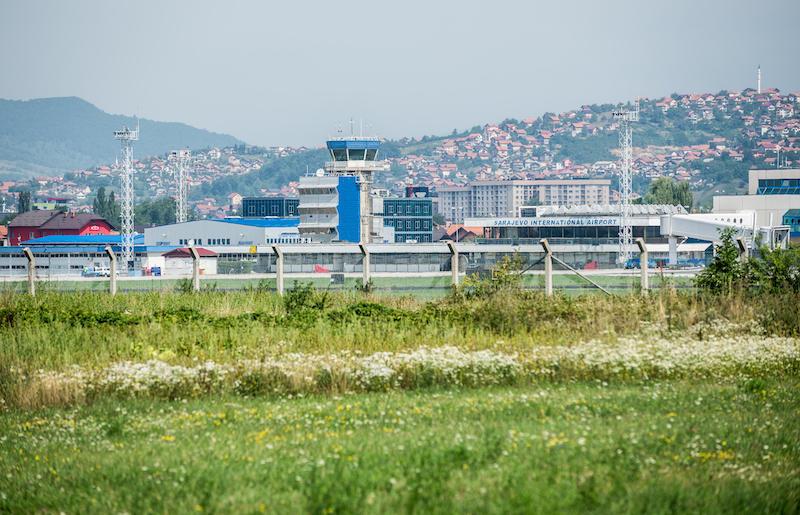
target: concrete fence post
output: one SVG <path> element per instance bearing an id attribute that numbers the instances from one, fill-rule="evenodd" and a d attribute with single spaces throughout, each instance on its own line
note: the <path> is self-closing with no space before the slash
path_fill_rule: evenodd
<path id="1" fill-rule="evenodd" d="M 459 254 L 458 250 L 455 245 L 452 241 L 448 241 L 447 244 L 451 254 L 451 262 L 452 284 L 454 286 L 459 286 Z"/>
<path id="2" fill-rule="evenodd" d="M 643 238 L 637 238 L 636 243 L 639 248 L 640 252 L 641 287 L 642 294 L 647 294 L 649 287 L 649 269 L 648 271 L 649 263 L 648 252 L 646 244 Z"/>
<path id="3" fill-rule="evenodd" d="M 193 245 L 189 247 L 193 262 L 192 277 L 192 287 L 193 291 L 198 292 L 200 291 L 200 258 L 199 253 L 196 247 Z"/>
<path id="4" fill-rule="evenodd" d="M 274 245 L 272 247 L 274 253 L 276 257 L 276 290 L 279 295 L 284 295 L 284 257 L 283 252 L 278 246 Z"/>
<path id="5" fill-rule="evenodd" d="M 29 247 L 23 248 L 23 252 L 28 262 L 28 292 L 31 296 L 35 296 L 35 281 L 36 271 L 35 258 Z"/>
<path id="6" fill-rule="evenodd" d="M 109 292 L 113 297 L 117 292 L 117 259 L 115 254 L 113 251 L 111 246 L 106 246 L 104 250 L 107 255 L 109 259 Z"/>
<path id="7" fill-rule="evenodd" d="M 362 257 L 363 280 L 363 285 L 365 288 L 371 279 L 370 274 L 370 254 L 365 244 L 359 244 L 359 248 L 361 251 L 363 258 Z"/>
<path id="8" fill-rule="evenodd" d="M 545 253 L 544 259 L 545 271 L 545 292 L 547 296 L 553 296 L 553 281 L 552 258 L 552 252 L 547 239 L 540 239 L 540 243 Z"/>
<path id="9" fill-rule="evenodd" d="M 744 262 L 748 258 L 748 254 L 749 254 L 747 245 L 745 239 L 740 236 L 736 238 L 737 248 L 738 246 L 739 260 Z"/>

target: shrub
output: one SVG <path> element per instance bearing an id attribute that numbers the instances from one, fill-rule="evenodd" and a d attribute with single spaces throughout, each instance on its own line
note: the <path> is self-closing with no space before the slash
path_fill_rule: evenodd
<path id="1" fill-rule="evenodd" d="M 720 243 L 715 246 L 715 256 L 711 263 L 697 276 L 695 283 L 698 288 L 717 294 L 729 295 L 734 291 L 747 286 L 747 269 L 741 262 L 739 258 L 739 252 L 733 238 L 734 229 L 724 229 L 720 235 Z"/>

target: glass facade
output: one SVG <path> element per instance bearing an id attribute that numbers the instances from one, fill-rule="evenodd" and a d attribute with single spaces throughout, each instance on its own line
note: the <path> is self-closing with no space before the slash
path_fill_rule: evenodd
<path id="1" fill-rule="evenodd" d="M 795 195 L 800 194 L 800 178 L 786 179 L 781 178 L 779 179 L 759 179 L 758 182 L 757 195 Z"/>
<path id="2" fill-rule="evenodd" d="M 410 241 L 423 242 L 431 242 L 433 234 L 432 207 L 432 200 L 428 198 L 396 198 L 383 200 L 383 211 L 384 226 L 395 228 L 395 243 L 402 243 Z"/>
<path id="3" fill-rule="evenodd" d="M 255 218 L 272 217 L 292 217 L 299 216 L 298 209 L 299 199 L 295 198 L 281 197 L 245 197 L 242 201 L 242 216 Z"/>
<path id="4" fill-rule="evenodd" d="M 793 239 L 800 235 L 800 209 L 791 209 L 784 214 L 782 218 L 782 224 L 790 227 L 790 234 Z"/>
<path id="5" fill-rule="evenodd" d="M 568 226 L 566 227 L 498 227 L 485 229 L 485 237 L 478 240 L 482 243 L 537 244 L 541 238 L 546 238 L 551 243 L 563 243 L 597 245 L 602 244 L 618 244 L 619 232 L 618 226 Z M 660 226 L 633 226 L 633 239 L 640 237 L 651 243 L 667 243 L 667 237 L 660 235 Z"/>

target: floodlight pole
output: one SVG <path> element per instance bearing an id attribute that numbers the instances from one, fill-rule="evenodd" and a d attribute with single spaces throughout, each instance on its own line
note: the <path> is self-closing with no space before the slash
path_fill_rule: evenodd
<path id="1" fill-rule="evenodd" d="M 117 292 L 117 280 L 116 276 L 117 266 L 117 260 L 116 255 L 113 251 L 111 246 L 107 245 L 104 250 L 109 259 L 109 270 L 110 274 L 109 279 L 109 292 L 113 297 Z"/>
<path id="2" fill-rule="evenodd" d="M 28 292 L 31 296 L 35 296 L 35 277 L 36 271 L 35 258 L 32 252 L 29 247 L 23 248 L 23 252 L 28 262 Z"/>
<path id="3" fill-rule="evenodd" d="M 545 293 L 548 297 L 553 295 L 552 258 L 552 252 L 547 239 L 540 239 L 540 243 L 545 253 L 544 259 L 545 271 Z"/>

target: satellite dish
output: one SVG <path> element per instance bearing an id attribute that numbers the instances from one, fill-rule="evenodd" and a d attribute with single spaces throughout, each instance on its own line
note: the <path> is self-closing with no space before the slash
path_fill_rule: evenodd
<path id="1" fill-rule="evenodd" d="M 325 173 L 324 169 L 320 168 L 316 170 L 315 175 L 318 177 L 323 177 Z"/>

